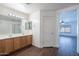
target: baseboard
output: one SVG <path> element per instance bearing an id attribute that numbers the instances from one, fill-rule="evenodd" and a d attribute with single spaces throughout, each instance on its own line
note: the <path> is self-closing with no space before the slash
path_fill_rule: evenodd
<path id="1" fill-rule="evenodd" d="M 32 45 L 38 48 L 43 48 L 43 47 L 37 44 L 37 45 L 32 43 Z"/>
<path id="2" fill-rule="evenodd" d="M 54 45 L 53 47 L 59 48 L 59 45 Z"/>

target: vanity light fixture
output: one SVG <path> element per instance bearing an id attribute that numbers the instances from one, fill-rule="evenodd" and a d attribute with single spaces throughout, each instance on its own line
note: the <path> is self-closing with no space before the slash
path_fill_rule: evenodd
<path id="1" fill-rule="evenodd" d="M 10 16 L 12 16 L 12 13 L 9 13 Z"/>
<path id="2" fill-rule="evenodd" d="M 12 16 L 18 18 L 25 18 L 22 16 L 15 15 L 11 13 L 10 13 L 7 15 Z"/>
<path id="3" fill-rule="evenodd" d="M 16 16 L 14 14 L 11 16 Z"/>

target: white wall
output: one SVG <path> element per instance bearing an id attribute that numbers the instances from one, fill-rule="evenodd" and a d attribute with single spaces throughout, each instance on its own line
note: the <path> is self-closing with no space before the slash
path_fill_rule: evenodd
<path id="1" fill-rule="evenodd" d="M 43 30 L 43 21 L 42 20 L 43 20 L 43 16 L 52 16 L 52 17 L 55 17 L 55 21 L 57 22 L 57 20 L 56 20 L 56 11 L 52 11 L 52 10 L 40 10 L 40 11 L 37 11 L 33 13 L 30 15 L 30 18 L 32 20 L 33 24 L 32 26 L 33 28 L 32 29 L 33 29 L 33 44 L 34 46 L 41 48 L 43 47 L 43 31 L 42 30 Z M 54 40 L 52 44 L 53 44 L 53 47 L 58 47 L 59 44 L 58 44 L 58 35 L 57 35 L 57 30 L 56 31 L 54 31 L 55 34 L 54 34 L 54 38 L 53 37 Z M 55 27 L 57 29 L 57 24 L 53 24 Z M 52 26 L 52 25 L 51 25 Z M 54 44 L 53 43 L 54 43 Z"/>
<path id="2" fill-rule="evenodd" d="M 29 14 L 25 14 L 23 13 L 10 8 L 0 5 L 0 15 L 3 15 L 8 16 L 9 13 L 11 13 L 18 16 L 22 16 L 26 18 L 27 20 L 29 18 Z"/>
<path id="3" fill-rule="evenodd" d="M 33 13 L 30 15 L 30 20 L 32 20 L 32 24 L 33 36 L 33 43 L 32 44 L 37 47 L 40 47 L 40 11 L 37 11 Z"/>

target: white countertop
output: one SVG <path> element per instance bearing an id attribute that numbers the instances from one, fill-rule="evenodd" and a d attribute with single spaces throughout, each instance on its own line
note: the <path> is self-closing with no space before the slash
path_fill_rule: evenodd
<path id="1" fill-rule="evenodd" d="M 0 40 L 6 39 L 9 38 L 17 37 L 22 36 L 32 35 L 32 32 L 28 32 L 30 33 L 27 33 L 23 34 L 25 33 L 15 34 L 10 34 L 4 35 L 0 35 Z"/>

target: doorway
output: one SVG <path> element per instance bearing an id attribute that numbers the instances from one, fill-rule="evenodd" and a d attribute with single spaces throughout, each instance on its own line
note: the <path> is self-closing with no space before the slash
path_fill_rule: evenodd
<path id="1" fill-rule="evenodd" d="M 72 56 L 77 55 L 77 10 L 75 9 L 69 9 L 61 11 L 60 11 L 58 15 L 59 25 L 60 23 L 59 28 L 59 55 L 68 56 Z"/>

